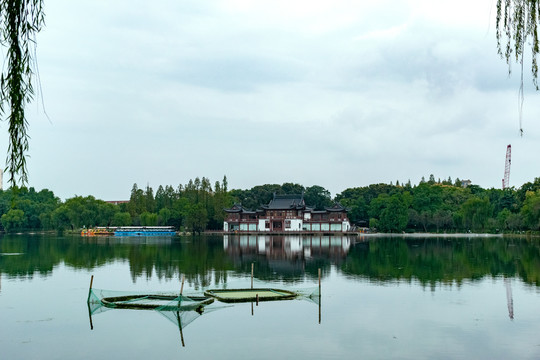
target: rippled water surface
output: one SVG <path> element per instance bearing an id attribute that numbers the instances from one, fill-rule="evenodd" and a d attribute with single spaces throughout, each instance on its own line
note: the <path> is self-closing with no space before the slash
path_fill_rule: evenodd
<path id="1" fill-rule="evenodd" d="M 84 238 L 77 236 L 20 235 L 0 237 L 0 346 L 2 359 L 236 359 L 249 358 L 268 359 L 285 358 L 308 359 L 378 358 L 415 359 L 540 359 L 540 245 L 538 240 L 494 237 L 448 238 L 426 238 L 381 237 L 367 238 L 326 237 L 213 236 L 162 238 Z M 318 270 L 322 269 L 321 296 L 283 301 L 230 304 L 215 302 L 200 313 L 171 314 L 153 310 L 91 309 L 87 303 L 91 274 L 94 288 L 138 292 L 166 291 L 179 292 L 184 277 L 184 293 L 201 293 L 204 289 L 250 286 L 252 263 L 256 286 L 262 284 L 278 288 L 313 290 L 318 288 Z"/>

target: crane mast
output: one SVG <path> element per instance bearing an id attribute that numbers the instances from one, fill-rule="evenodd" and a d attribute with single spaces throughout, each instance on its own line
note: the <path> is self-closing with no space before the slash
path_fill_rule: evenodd
<path id="1" fill-rule="evenodd" d="M 511 286 L 510 279 L 508 278 L 504 278 L 504 283 L 506 288 L 507 304 L 508 309 L 509 317 L 512 321 L 514 318 L 514 314 L 513 299 Z"/>
<path id="2" fill-rule="evenodd" d="M 502 180 L 502 188 L 503 190 L 509 187 L 510 168 L 511 162 L 511 145 L 508 145 L 507 147 L 505 163 L 505 167 L 504 176 Z"/>

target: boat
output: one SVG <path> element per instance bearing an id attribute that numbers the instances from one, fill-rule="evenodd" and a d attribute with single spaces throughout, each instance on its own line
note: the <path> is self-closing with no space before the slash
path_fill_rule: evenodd
<path id="1" fill-rule="evenodd" d="M 299 294 L 295 292 L 287 290 L 270 288 L 250 288 L 248 289 L 210 289 L 204 292 L 204 295 L 212 297 L 219 301 L 226 303 L 233 303 L 263 301 L 286 300 L 295 299 Z"/>
<path id="2" fill-rule="evenodd" d="M 171 226 L 126 226 L 122 227 L 117 227 L 114 232 L 114 236 L 174 236 L 176 233 L 175 228 Z"/>
<path id="3" fill-rule="evenodd" d="M 81 236 L 109 236 L 114 235 L 114 229 L 112 229 L 105 227 L 95 227 L 97 228 L 83 229 L 81 231 Z"/>

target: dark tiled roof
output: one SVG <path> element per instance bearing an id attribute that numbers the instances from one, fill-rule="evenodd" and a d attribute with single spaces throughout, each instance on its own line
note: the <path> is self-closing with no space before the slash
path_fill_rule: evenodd
<path id="1" fill-rule="evenodd" d="M 274 197 L 268 205 L 263 205 L 262 207 L 263 209 L 278 210 L 297 209 L 301 209 L 305 208 L 305 203 L 303 198 L 303 194 L 299 195 L 278 195 L 274 193 Z"/>
<path id="2" fill-rule="evenodd" d="M 348 211 L 347 209 L 340 204 L 339 203 L 335 203 L 332 207 L 325 207 L 325 210 L 329 212 L 344 212 Z"/>
<path id="3" fill-rule="evenodd" d="M 225 212 L 230 213 L 255 213 L 255 212 L 245 208 L 240 204 L 235 204 L 229 209 L 223 209 Z"/>

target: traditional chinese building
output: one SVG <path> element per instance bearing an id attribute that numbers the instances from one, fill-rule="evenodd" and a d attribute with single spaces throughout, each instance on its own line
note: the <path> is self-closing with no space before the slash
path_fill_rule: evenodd
<path id="1" fill-rule="evenodd" d="M 239 204 L 235 204 L 232 208 L 223 210 L 228 214 L 224 222 L 224 232 L 230 232 L 329 232 L 349 232 L 351 228 L 347 215 L 347 209 L 339 204 L 320 210 L 314 210 L 313 208 L 306 206 L 303 195 L 275 195 L 269 203 L 254 211 L 245 208 Z"/>

